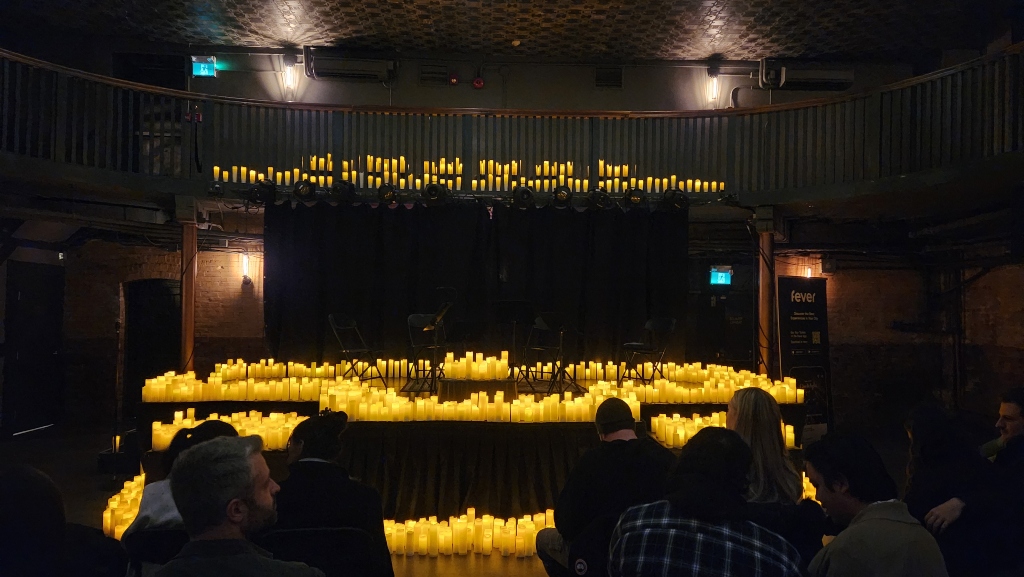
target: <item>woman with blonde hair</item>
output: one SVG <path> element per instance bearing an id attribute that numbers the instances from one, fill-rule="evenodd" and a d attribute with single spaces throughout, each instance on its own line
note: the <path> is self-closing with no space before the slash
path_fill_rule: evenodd
<path id="1" fill-rule="evenodd" d="M 728 405 L 727 427 L 737 433 L 750 446 L 753 457 L 749 475 L 747 514 L 749 520 L 779 534 L 797 548 L 802 558 L 801 570 L 806 570 L 807 564 L 822 547 L 821 538 L 825 531 L 825 514 L 816 501 L 802 500 L 802 481 L 786 450 L 780 409 L 773 397 L 764 390 L 752 387 L 738 390 Z"/>
<path id="2" fill-rule="evenodd" d="M 753 453 L 753 461 L 750 474 L 750 486 L 747 497 L 748 502 L 766 503 L 779 502 L 797 503 L 802 496 L 802 481 L 787 453 L 782 427 L 781 411 L 773 397 L 762 389 L 750 387 L 738 390 L 728 405 L 727 428 L 735 431 L 747 442 Z"/>

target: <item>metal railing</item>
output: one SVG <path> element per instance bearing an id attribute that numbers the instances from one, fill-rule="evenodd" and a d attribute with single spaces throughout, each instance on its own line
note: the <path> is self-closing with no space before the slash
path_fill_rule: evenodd
<path id="1" fill-rule="evenodd" d="M 762 108 L 670 113 L 594 112 L 539 113 L 534 111 L 455 109 L 389 109 L 299 105 L 209 96 L 145 86 L 73 70 L 0 50 L 0 151 L 86 167 L 182 179 L 210 180 L 213 166 L 294 167 L 312 155 L 333 154 L 335 158 L 406 157 L 412 163 L 458 157 L 470 168 L 480 159 L 517 160 L 529 167 L 547 160 L 596 168 L 598 160 L 632 166 L 638 174 L 725 181 L 731 191 L 770 191 L 850 183 L 951 166 L 1024 149 L 1024 43 L 997 54 L 860 95 Z"/>

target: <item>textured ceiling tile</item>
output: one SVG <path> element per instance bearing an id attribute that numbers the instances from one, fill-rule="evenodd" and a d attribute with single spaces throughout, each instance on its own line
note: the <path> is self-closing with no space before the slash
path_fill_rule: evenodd
<path id="1" fill-rule="evenodd" d="M 996 14 L 987 0 L 639 0 L 537 0 L 533 1 L 383 0 L 362 2 L 343 0 L 4 0 L 6 13 L 14 19 L 39 19 L 56 27 L 79 28 L 101 36 L 128 35 L 162 42 L 263 47 L 311 44 L 380 50 L 461 52 L 580 59 L 599 57 L 624 59 L 703 59 L 715 52 L 728 59 L 835 56 L 851 58 L 899 57 L 957 47 L 976 47 L 982 25 Z M 515 39 L 522 41 L 518 49 L 510 45 Z"/>

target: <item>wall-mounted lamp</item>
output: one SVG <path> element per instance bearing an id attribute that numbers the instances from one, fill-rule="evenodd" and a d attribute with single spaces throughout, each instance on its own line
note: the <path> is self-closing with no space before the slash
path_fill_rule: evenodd
<path id="1" fill-rule="evenodd" d="M 719 78 L 717 72 L 712 69 L 709 69 L 709 79 L 707 87 L 707 97 L 710 102 L 717 102 L 720 91 Z"/>
<path id="2" fill-rule="evenodd" d="M 287 54 L 283 56 L 283 81 L 284 87 L 288 90 L 295 90 L 298 85 L 298 73 L 297 68 L 298 56 L 291 54 Z"/>
<path id="3" fill-rule="evenodd" d="M 812 267 L 808 266 L 805 271 L 805 277 L 807 278 L 811 278 L 812 276 Z"/>
<path id="4" fill-rule="evenodd" d="M 243 275 L 242 279 L 243 285 L 252 285 L 252 280 L 249 274 L 249 255 L 246 253 L 242 255 L 242 271 Z"/>

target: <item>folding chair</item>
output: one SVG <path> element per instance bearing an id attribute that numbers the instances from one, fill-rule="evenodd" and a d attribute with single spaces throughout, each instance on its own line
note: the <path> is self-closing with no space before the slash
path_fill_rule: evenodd
<path id="1" fill-rule="evenodd" d="M 342 360 L 347 361 L 349 365 L 341 376 L 342 378 L 357 377 L 361 380 L 367 380 L 380 379 L 382 386 L 386 386 L 385 379 L 375 365 L 375 351 L 370 349 L 358 328 L 355 320 L 347 316 L 336 315 L 332 313 L 328 315 L 328 320 L 339 346 L 339 350 Z M 367 366 L 360 370 L 356 370 L 356 365 L 359 360 L 366 362 Z"/>
<path id="2" fill-rule="evenodd" d="M 677 319 L 668 317 L 650 318 L 644 325 L 645 335 L 644 340 L 639 342 L 626 342 L 622 346 L 626 353 L 626 363 L 627 369 L 619 375 L 619 385 L 626 376 L 634 376 L 645 385 L 653 382 L 655 372 L 665 379 L 661 366 L 667 347 L 667 336 L 674 332 Z M 646 378 L 643 372 L 637 372 L 636 367 L 638 361 L 643 362 L 647 359 L 653 359 L 653 370 L 650 378 Z"/>

